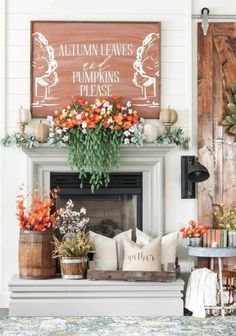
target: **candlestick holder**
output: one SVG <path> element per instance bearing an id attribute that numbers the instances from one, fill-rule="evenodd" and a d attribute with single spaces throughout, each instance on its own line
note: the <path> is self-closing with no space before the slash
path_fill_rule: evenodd
<path id="1" fill-rule="evenodd" d="M 19 127 L 20 134 L 24 135 L 25 133 L 25 129 L 28 124 L 27 122 L 20 122 L 18 123 Z"/>

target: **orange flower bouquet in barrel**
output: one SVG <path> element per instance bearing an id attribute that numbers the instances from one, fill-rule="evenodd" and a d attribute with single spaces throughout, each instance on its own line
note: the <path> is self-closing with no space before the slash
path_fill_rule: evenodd
<path id="1" fill-rule="evenodd" d="M 19 222 L 20 230 L 39 231 L 44 231 L 52 227 L 56 220 L 56 212 L 51 213 L 51 210 L 55 203 L 57 196 L 58 190 L 56 189 L 50 192 L 50 196 L 45 193 L 41 194 L 38 188 L 33 193 L 26 196 L 25 197 L 22 193 L 17 196 L 17 211 L 16 216 Z M 32 202 L 27 208 L 26 204 L 25 204 L 28 199 Z"/>
<path id="2" fill-rule="evenodd" d="M 53 254 L 53 248 L 52 244 L 53 238 L 53 226 L 56 220 L 56 212 L 51 213 L 52 207 L 54 206 L 58 191 L 57 189 L 51 191 L 49 195 L 45 193 L 40 193 L 39 189 L 35 189 L 33 193 L 25 196 L 22 192 L 17 197 L 17 211 L 16 216 L 19 222 L 20 231 L 19 244 L 19 251 L 18 255 L 19 259 L 19 274 L 21 278 L 32 279 L 46 279 L 51 278 L 55 275 L 56 269 L 55 261 L 52 256 Z M 29 205 L 24 204 L 28 201 Z"/>

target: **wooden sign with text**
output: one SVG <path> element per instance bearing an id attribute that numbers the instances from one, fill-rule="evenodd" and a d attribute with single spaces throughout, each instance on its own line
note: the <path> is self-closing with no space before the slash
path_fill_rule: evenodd
<path id="1" fill-rule="evenodd" d="M 33 117 L 44 117 L 52 114 L 54 110 L 60 109 L 70 102 L 70 96 L 82 97 L 93 103 L 96 98 L 108 98 L 114 96 L 120 96 L 123 102 L 130 100 L 134 108 L 145 118 L 157 118 L 160 110 L 160 23 L 156 22 L 92 22 L 50 21 L 32 21 L 31 26 L 31 111 Z"/>

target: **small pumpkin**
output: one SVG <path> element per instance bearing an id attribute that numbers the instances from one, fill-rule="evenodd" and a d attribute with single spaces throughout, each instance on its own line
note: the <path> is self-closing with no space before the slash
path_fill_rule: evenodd
<path id="1" fill-rule="evenodd" d="M 46 124 L 41 121 L 43 120 L 40 120 L 40 123 L 36 125 L 35 125 L 34 129 L 35 135 L 36 140 L 40 143 L 44 143 L 48 141 L 47 140 L 49 135 L 49 126 Z"/>
<path id="2" fill-rule="evenodd" d="M 172 124 L 176 123 L 178 119 L 178 115 L 176 111 L 168 106 L 168 108 L 167 109 L 161 110 L 160 115 L 160 120 L 164 123 L 168 123 Z"/>
<path id="3" fill-rule="evenodd" d="M 178 115 L 176 111 L 168 106 L 168 108 L 160 111 L 160 117 L 159 117 L 163 124 L 164 124 L 166 131 L 170 131 L 172 126 L 176 123 L 178 119 Z"/>
<path id="4" fill-rule="evenodd" d="M 150 143 L 154 142 L 157 138 L 157 137 L 159 134 L 159 132 L 157 126 L 151 123 L 145 123 L 143 127 L 144 130 L 145 142 Z"/>

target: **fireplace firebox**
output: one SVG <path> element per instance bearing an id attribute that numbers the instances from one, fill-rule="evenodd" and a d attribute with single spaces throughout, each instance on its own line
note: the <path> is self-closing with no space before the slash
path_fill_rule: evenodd
<path id="1" fill-rule="evenodd" d="M 75 210 L 85 207 L 87 211 L 87 215 L 90 219 L 88 226 L 93 231 L 111 238 L 123 231 L 136 228 L 142 230 L 143 225 L 142 222 L 142 190 L 143 178 L 142 173 L 137 172 L 127 173 L 111 173 L 108 187 L 100 189 L 94 193 L 91 193 L 91 191 L 88 178 L 83 181 L 83 189 L 80 188 L 80 181 L 78 173 L 64 172 L 65 173 L 55 172 L 50 172 L 50 185 L 51 189 L 57 187 L 60 189 L 59 196 L 57 199 L 54 210 L 64 206 L 66 202 L 70 199 L 74 202 Z"/>

